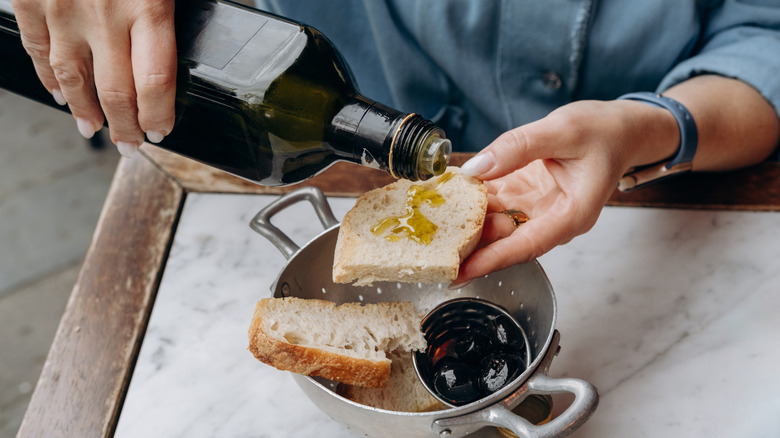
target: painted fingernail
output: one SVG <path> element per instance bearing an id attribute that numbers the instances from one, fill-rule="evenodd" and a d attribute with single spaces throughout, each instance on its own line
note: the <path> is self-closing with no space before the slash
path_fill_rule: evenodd
<path id="1" fill-rule="evenodd" d="M 135 143 L 127 142 L 117 142 L 117 148 L 120 154 L 125 157 L 129 158 L 133 157 L 136 153 L 139 147 L 139 145 Z"/>
<path id="2" fill-rule="evenodd" d="M 146 136 L 149 141 L 156 144 L 157 143 L 161 142 L 164 138 L 165 137 L 165 133 L 161 131 L 148 131 L 147 133 L 146 131 Z"/>
<path id="3" fill-rule="evenodd" d="M 54 88 L 51 93 L 56 103 L 62 106 L 67 105 L 67 102 L 60 90 L 56 88 Z"/>
<path id="4" fill-rule="evenodd" d="M 478 176 L 490 170 L 494 165 L 494 159 L 492 154 L 488 152 L 476 155 L 464 163 L 461 168 L 462 175 L 471 176 Z"/>
<path id="5" fill-rule="evenodd" d="M 80 134 L 84 137 L 88 139 L 94 136 L 95 132 L 96 132 L 95 125 L 86 119 L 82 118 L 76 118 L 77 127 Z"/>

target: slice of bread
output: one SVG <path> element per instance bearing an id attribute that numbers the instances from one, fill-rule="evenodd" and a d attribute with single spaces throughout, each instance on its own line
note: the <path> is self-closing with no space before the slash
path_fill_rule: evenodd
<path id="1" fill-rule="evenodd" d="M 437 400 L 428 392 L 420 381 L 414 368 L 411 353 L 399 354 L 394 352 L 390 356 L 392 360 L 390 378 L 386 388 L 369 388 L 340 384 L 336 390 L 340 395 L 357 403 L 381 409 L 403 412 L 425 412 L 446 409 L 446 406 Z"/>
<path id="2" fill-rule="evenodd" d="M 391 352 L 411 352 L 425 349 L 426 341 L 420 330 L 420 315 L 410 302 L 388 302 L 373 304 L 346 303 L 338 306 L 329 301 L 288 297 L 264 299 L 258 302 L 249 330 L 249 349 L 257 359 L 278 369 L 313 376 L 317 376 L 351 385 L 380 388 L 386 386 L 390 375 L 391 361 L 386 355 Z"/>
<path id="3" fill-rule="evenodd" d="M 487 191 L 485 185 L 475 178 L 462 175 L 458 167 L 449 167 L 444 174 L 423 183 L 399 180 L 381 188 L 363 194 L 342 221 L 334 254 L 333 279 L 334 283 L 353 283 L 357 286 L 370 285 L 376 281 L 418 282 L 423 283 L 452 282 L 457 276 L 460 264 L 475 248 L 480 238 L 487 206 Z M 439 193 L 445 202 L 436 205 L 422 201 L 418 212 L 436 226 L 436 230 L 430 235 L 430 243 L 426 244 L 392 231 L 393 226 L 375 228 L 389 218 L 398 218 L 408 213 L 408 192 L 414 185 Z"/>

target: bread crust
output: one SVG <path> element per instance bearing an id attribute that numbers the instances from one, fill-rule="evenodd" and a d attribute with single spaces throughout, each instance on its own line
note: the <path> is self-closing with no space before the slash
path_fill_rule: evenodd
<path id="1" fill-rule="evenodd" d="M 249 331 L 249 349 L 257 359 L 280 370 L 293 372 L 311 376 L 317 376 L 351 385 L 375 388 L 381 388 L 386 386 L 390 376 L 391 362 L 388 358 L 375 361 L 342 355 L 318 348 L 293 344 L 269 335 L 265 332 L 263 316 L 266 311 L 266 301 L 262 300 L 257 303 Z"/>

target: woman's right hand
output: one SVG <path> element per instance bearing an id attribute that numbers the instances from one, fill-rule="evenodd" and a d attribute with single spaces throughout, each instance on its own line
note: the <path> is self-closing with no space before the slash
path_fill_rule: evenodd
<path id="1" fill-rule="evenodd" d="M 174 115 L 177 58 L 174 26 L 174 0 L 11 0 L 21 33 L 23 45 L 33 61 L 38 77 L 59 104 L 68 106 L 76 121 L 79 132 L 88 139 L 108 121 L 111 139 L 124 155 L 130 155 L 144 142 L 144 134 L 151 142 L 158 142 L 173 129 Z"/>

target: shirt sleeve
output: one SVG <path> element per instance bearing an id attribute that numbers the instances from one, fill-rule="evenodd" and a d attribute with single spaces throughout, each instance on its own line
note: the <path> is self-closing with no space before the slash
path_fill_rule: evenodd
<path id="1" fill-rule="evenodd" d="M 698 75 L 715 74 L 740 80 L 754 87 L 775 109 L 780 115 L 780 3 L 776 0 L 724 0 L 714 7 L 707 9 L 699 47 L 692 56 L 678 64 L 667 74 L 659 85 L 658 91 L 661 92 L 676 84 Z"/>

